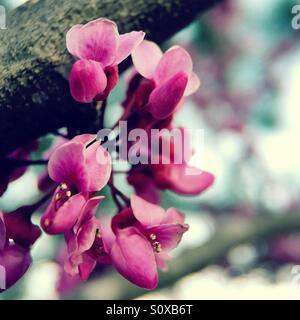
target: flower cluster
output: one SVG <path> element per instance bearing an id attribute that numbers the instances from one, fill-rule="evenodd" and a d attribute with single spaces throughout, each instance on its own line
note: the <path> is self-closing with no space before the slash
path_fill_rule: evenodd
<path id="1" fill-rule="evenodd" d="M 158 153 L 158 163 L 140 164 L 130 164 L 130 170 L 126 173 L 128 182 L 136 191 L 128 197 L 116 187 L 114 180 L 113 158 L 96 134 L 81 132 L 76 135 L 69 133 L 64 139 L 58 138 L 53 147 L 43 154 L 45 161 L 48 157 L 48 172 L 43 172 L 39 177 L 38 185 L 41 192 L 51 191 L 51 198 L 41 218 L 41 227 L 47 233 L 53 235 L 60 234 L 64 236 L 66 247 L 64 262 L 64 269 L 68 276 L 74 276 L 77 282 L 79 278 L 86 280 L 97 265 L 111 265 L 128 280 L 142 288 L 151 289 L 155 288 L 158 282 L 158 269 L 167 270 L 167 261 L 170 257 L 170 252 L 178 246 L 184 233 L 189 229 L 183 214 L 173 207 L 165 211 L 159 204 L 159 190 L 167 189 L 182 195 L 198 195 L 212 185 L 215 177 L 210 173 L 190 166 L 187 157 L 180 164 L 174 160 L 184 150 L 179 150 L 171 139 L 159 137 L 169 144 L 171 152 L 171 164 L 166 164 L 163 160 L 165 156 L 163 150 Z M 70 76 L 70 91 L 75 100 L 82 103 L 100 102 L 98 111 L 104 112 L 107 98 L 119 80 L 118 65 L 131 55 L 134 66 L 130 73 L 126 98 L 122 104 L 124 112 L 119 120 L 126 121 L 130 130 L 138 128 L 143 129 L 149 136 L 152 129 L 171 129 L 176 128 L 173 121 L 175 113 L 183 106 L 185 98 L 195 92 L 201 83 L 194 71 L 191 57 L 185 49 L 175 46 L 163 53 L 155 43 L 144 40 L 145 32 L 135 31 L 120 35 L 115 23 L 106 19 L 98 19 L 85 25 L 76 25 L 67 33 L 66 42 L 68 51 L 77 59 L 72 68 Z M 0 264 L 7 266 L 9 286 L 20 278 L 28 268 L 31 261 L 29 253 L 30 247 L 39 236 L 39 229 L 31 224 L 29 217 L 38 206 L 34 206 L 13 214 L 0 215 Z M 103 190 L 106 186 L 110 188 L 112 196 L 117 208 L 117 213 L 111 218 L 97 214 L 105 199 Z M 24 173 L 12 170 L 4 183 L 13 180 L 15 176 Z M 9 256 L 16 254 L 19 258 L 12 261 Z M 18 228 L 12 228 L 11 221 L 14 221 Z M 127 148 L 134 146 L 136 142 L 131 142 Z M 193 174 L 189 175 L 185 173 L 192 170 Z M 25 214 L 26 210 L 32 212 Z"/>

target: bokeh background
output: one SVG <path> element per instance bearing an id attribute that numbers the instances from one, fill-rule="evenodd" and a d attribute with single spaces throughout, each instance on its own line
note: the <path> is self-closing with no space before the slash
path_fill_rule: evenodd
<path id="1" fill-rule="evenodd" d="M 205 137 L 204 168 L 216 174 L 215 185 L 197 198 L 182 198 L 168 192 L 163 193 L 163 207 L 176 206 L 186 214 L 190 229 L 174 254 L 178 260 L 184 252 L 203 248 L 217 252 L 199 271 L 188 273 L 189 260 L 185 260 L 187 274 L 150 293 L 137 291 L 138 298 L 171 299 L 300 299 L 300 290 L 297 275 L 300 270 L 300 232 L 290 231 L 288 225 L 284 234 L 266 237 L 260 221 L 271 221 L 279 216 L 300 214 L 300 66 L 300 30 L 293 30 L 291 24 L 292 16 L 291 9 L 298 1 L 282 0 L 229 0 L 204 14 L 190 26 L 176 35 L 162 47 L 167 47 L 175 43 L 185 47 L 192 53 L 196 71 L 203 83 L 198 92 L 186 102 L 185 108 L 177 115 L 176 122 L 189 128 L 204 129 Z M 34 246 L 32 253 L 34 262 L 28 273 L 12 288 L 0 296 L 0 299 L 57 299 L 69 297 L 77 299 L 120 298 L 131 298 L 133 286 L 126 290 L 120 291 L 121 277 L 109 270 L 97 269 L 88 283 L 80 283 L 63 276 L 60 262 L 61 238 L 43 235 Z M 40 196 L 35 182 L 39 172 L 37 168 L 31 168 L 22 178 L 10 184 L 9 189 L 0 200 L 0 206 L 3 211 L 10 211 L 20 206 L 31 202 Z M 115 90 L 109 102 L 111 114 L 108 120 L 118 116 L 120 102 L 125 89 L 121 83 Z M 108 197 L 101 207 L 99 214 L 112 214 L 116 208 L 109 199 L 109 190 L 104 190 Z M 53 136 L 40 139 L 40 149 L 32 156 L 39 158 L 42 152 L 52 144 Z M 9 10 L 26 1 L 18 0 L 0 1 Z M 121 190 L 129 193 L 130 189 L 125 182 L 125 177 L 119 176 L 118 181 Z M 251 226 L 251 232 L 241 242 L 235 231 L 248 232 L 247 226 Z M 219 244 L 228 241 L 228 246 L 219 251 Z M 34 219 L 38 223 L 40 213 L 36 213 Z"/>

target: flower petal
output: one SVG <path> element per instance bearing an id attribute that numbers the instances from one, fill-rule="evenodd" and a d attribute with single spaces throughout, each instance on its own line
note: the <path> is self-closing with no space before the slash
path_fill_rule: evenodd
<path id="1" fill-rule="evenodd" d="M 155 255 L 157 265 L 159 269 L 165 272 L 169 269 L 168 268 L 166 261 L 170 259 L 171 259 L 171 258 L 168 253 L 161 252 L 161 253 Z"/>
<path id="2" fill-rule="evenodd" d="M 110 20 L 101 18 L 90 22 L 85 25 L 76 25 L 69 30 L 66 39 L 68 51 L 73 55 L 80 59 L 90 59 L 101 63 L 103 67 L 110 65 L 114 61 L 119 43 L 119 36 L 116 24 Z"/>
<path id="3" fill-rule="evenodd" d="M 112 230 L 111 224 L 111 220 L 107 218 L 102 218 L 99 223 L 101 236 L 102 236 L 102 240 L 105 252 L 108 253 L 109 253 L 115 240 L 115 235 Z"/>
<path id="4" fill-rule="evenodd" d="M 75 142 L 82 144 L 86 149 L 86 146 L 96 139 L 97 135 L 95 134 L 83 134 L 75 136 L 72 140 L 74 142 Z"/>
<path id="5" fill-rule="evenodd" d="M 119 47 L 117 51 L 116 58 L 115 62 L 114 60 L 114 65 L 118 64 L 127 58 L 134 49 L 143 41 L 145 34 L 144 32 L 140 31 L 132 31 L 132 32 L 121 35 L 119 41 Z"/>
<path id="6" fill-rule="evenodd" d="M 89 199 L 88 200 L 84 205 L 81 211 L 81 214 L 76 223 L 76 224 L 73 229 L 75 233 L 77 233 L 79 229 L 84 222 L 85 221 L 89 220 L 95 216 L 97 208 L 99 204 L 105 197 L 103 196 L 97 196 Z"/>
<path id="7" fill-rule="evenodd" d="M 18 245 L 10 245 L 3 250 L 0 254 L 0 266 L 5 267 L 6 282 L 5 280 L 6 289 L 8 289 L 20 279 L 25 273 L 28 269 L 32 261 L 29 250 L 25 249 Z M 0 293 L 2 291 L 0 287 Z"/>
<path id="8" fill-rule="evenodd" d="M 155 234 L 156 236 L 156 240 L 154 241 L 158 241 L 161 245 L 162 252 L 168 252 L 173 249 L 177 247 L 181 240 L 183 233 L 184 233 L 188 230 L 189 226 L 186 224 L 166 224 L 162 225 L 156 226 L 147 230 L 148 234 Z"/>
<path id="9" fill-rule="evenodd" d="M 166 214 L 165 218 L 163 222 L 165 224 L 173 224 L 171 223 L 180 224 L 184 224 L 184 220 L 185 218 L 184 216 L 178 209 L 174 208 L 169 208 L 166 213 Z"/>
<path id="10" fill-rule="evenodd" d="M 183 72 L 189 77 L 191 76 L 193 67 L 192 59 L 187 51 L 181 47 L 177 46 L 173 46 L 173 47 L 166 51 L 163 56 L 158 65 L 155 71 L 154 78 L 156 84 L 160 84 L 168 80 L 173 76 L 179 72 Z"/>
<path id="11" fill-rule="evenodd" d="M 78 190 L 86 190 L 88 186 L 88 179 L 85 168 L 84 153 L 84 147 L 82 144 L 75 142 L 71 141 L 57 148 L 53 153 L 49 160 L 48 169 L 49 174 L 50 178 L 58 183 L 66 183 L 70 185 L 75 185 Z"/>
<path id="12" fill-rule="evenodd" d="M 138 72 L 144 77 L 148 79 L 152 79 L 153 76 L 156 68 L 157 67 L 159 62 L 163 55 L 161 50 L 155 43 L 150 41 L 144 40 L 132 53 L 132 57 L 133 63 Z"/>
<path id="13" fill-rule="evenodd" d="M 36 205 L 28 205 L 19 208 L 12 212 L 5 214 L 4 218 L 6 230 L 6 239 L 13 239 L 15 243 L 22 246 L 24 248 L 28 248 L 34 244 L 36 240 L 40 237 L 41 231 L 38 226 L 33 224 L 31 220 L 31 216 L 36 209 Z"/>
<path id="14" fill-rule="evenodd" d="M 158 278 L 156 262 L 152 247 L 145 237 L 134 227 L 119 230 L 111 251 L 112 262 L 116 268 L 126 279 L 139 286 L 146 289 L 153 289 L 157 286 Z"/>
<path id="15" fill-rule="evenodd" d="M 148 202 L 136 195 L 132 195 L 131 198 L 131 205 L 135 218 L 145 227 L 150 227 L 155 225 L 159 225 L 164 218 L 165 214 L 165 210 L 159 206 L 152 203 Z"/>
<path id="16" fill-rule="evenodd" d="M 95 218 L 91 218 L 84 223 L 80 229 L 77 235 L 77 249 L 76 254 L 80 254 L 86 251 L 91 248 L 95 239 L 97 227 L 97 222 Z"/>
<path id="17" fill-rule="evenodd" d="M 184 96 L 188 96 L 192 94 L 197 91 L 200 86 L 201 83 L 199 78 L 193 71 L 188 81 L 188 83 L 186 89 L 184 93 Z"/>
<path id="18" fill-rule="evenodd" d="M 102 94 L 105 89 L 107 85 L 107 78 L 100 63 L 90 60 L 79 60 L 73 65 L 72 70 L 70 76 L 70 90 L 73 98 L 77 101 L 83 103 L 89 103 L 94 100 L 96 96 Z"/>
<path id="19" fill-rule="evenodd" d="M 167 179 L 169 180 L 170 184 L 169 190 L 170 189 L 179 194 L 186 195 L 196 195 L 204 191 L 213 184 L 214 180 L 214 176 L 210 173 L 193 167 L 189 167 L 184 164 L 182 165 L 173 165 L 170 169 L 170 174 Z"/>
<path id="20" fill-rule="evenodd" d="M 183 72 L 179 72 L 173 76 L 167 81 L 161 85 L 156 88 L 151 94 L 149 98 L 149 102 L 146 107 L 152 115 L 155 118 L 160 120 L 165 119 L 171 115 L 175 110 L 182 98 L 188 81 L 187 75 Z"/>
<path id="21" fill-rule="evenodd" d="M 157 188 L 154 182 L 153 178 L 143 173 L 141 169 L 140 171 L 136 170 L 136 171 L 132 170 L 128 176 L 127 179 L 129 184 L 133 186 L 137 195 L 142 198 L 149 202 L 156 204 L 158 204 L 160 200 L 160 196 L 158 192 Z"/>
<path id="22" fill-rule="evenodd" d="M 67 201 L 56 211 L 55 206 L 55 195 L 42 217 L 41 222 L 42 227 L 44 231 L 50 234 L 57 234 L 64 233 L 70 230 L 75 224 L 82 211 L 82 209 L 86 201 L 85 197 L 81 194 L 76 194 Z"/>
<path id="23" fill-rule="evenodd" d="M 114 89 L 118 82 L 119 78 L 118 66 L 109 66 L 105 68 L 105 74 L 107 78 L 107 85 L 104 91 L 100 94 L 99 94 L 95 97 L 95 101 L 104 101 L 109 96 L 110 92 Z"/>
<path id="24" fill-rule="evenodd" d="M 107 184 L 110 177 L 111 176 L 112 166 L 110 154 L 101 146 L 99 142 L 98 141 L 85 150 L 85 159 L 88 177 L 89 179 L 89 191 L 99 191 Z"/>
<path id="25" fill-rule="evenodd" d="M 95 260 L 86 253 L 84 254 L 83 255 L 83 259 L 82 263 L 78 266 L 79 272 L 79 274 L 82 280 L 87 280 L 92 272 L 96 265 L 96 260 Z"/>
<path id="26" fill-rule="evenodd" d="M 88 192 L 98 191 L 104 187 L 107 183 L 110 177 L 112 168 L 111 159 L 110 154 L 101 146 L 99 141 L 95 141 L 94 143 L 90 144 L 92 142 L 96 139 L 97 136 L 93 134 L 83 134 L 76 137 L 71 141 L 81 143 L 84 147 L 84 166 L 87 174 L 88 180 Z M 90 147 L 86 148 L 88 144 Z"/>

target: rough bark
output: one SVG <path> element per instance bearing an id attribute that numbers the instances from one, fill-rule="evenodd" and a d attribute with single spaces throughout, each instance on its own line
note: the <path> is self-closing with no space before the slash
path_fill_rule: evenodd
<path id="1" fill-rule="evenodd" d="M 200 13 L 221 0 L 77 0 L 30 0 L 29 2 L 11 12 L 8 16 L 8 29 L 0 31 L 0 155 L 3 155 L 31 140 L 63 126 L 71 125 L 76 128 L 84 126 L 96 116 L 93 110 L 85 105 L 78 105 L 70 96 L 67 80 L 68 70 L 72 60 L 65 47 L 65 34 L 72 25 L 79 23 L 84 23 L 99 17 L 107 17 L 116 21 L 122 33 L 133 30 L 145 30 L 148 37 L 160 43 L 188 24 Z"/>

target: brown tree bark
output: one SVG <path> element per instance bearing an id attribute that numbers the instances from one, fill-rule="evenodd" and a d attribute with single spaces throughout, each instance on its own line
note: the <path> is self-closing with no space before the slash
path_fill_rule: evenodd
<path id="1" fill-rule="evenodd" d="M 143 30 L 147 33 L 147 37 L 158 42 L 163 41 L 190 23 L 197 15 L 221 0 L 73 0 L 30 0 L 25 4 L 11 12 L 8 16 L 8 29 L 0 31 L 0 155 L 4 155 L 31 140 L 64 126 L 71 126 L 77 128 L 83 127 L 95 117 L 94 111 L 86 105 L 82 105 L 75 102 L 70 95 L 67 79 L 69 67 L 73 58 L 67 53 L 65 43 L 65 34 L 72 25 L 79 23 L 84 23 L 99 17 L 107 17 L 117 22 L 121 33 L 133 30 Z"/>

